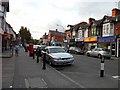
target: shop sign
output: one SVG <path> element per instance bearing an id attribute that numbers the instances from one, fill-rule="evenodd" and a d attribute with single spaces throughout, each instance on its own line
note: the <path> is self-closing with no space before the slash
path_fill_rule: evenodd
<path id="1" fill-rule="evenodd" d="M 98 38 L 98 42 L 115 42 L 115 38 L 117 37 L 114 36 L 110 36 L 106 37 L 100 37 Z"/>
<path id="2" fill-rule="evenodd" d="M 97 41 L 97 37 L 87 37 L 89 38 L 84 38 L 84 42 L 93 42 Z"/>
<path id="3" fill-rule="evenodd" d="M 65 40 L 63 41 L 67 43 L 68 41 L 69 40 Z"/>
<path id="4" fill-rule="evenodd" d="M 5 34 L 3 35 L 4 39 L 10 39 L 10 35 L 9 34 Z"/>
<path id="5" fill-rule="evenodd" d="M 84 41 L 84 38 L 82 37 L 80 38 L 75 38 L 75 41 Z"/>

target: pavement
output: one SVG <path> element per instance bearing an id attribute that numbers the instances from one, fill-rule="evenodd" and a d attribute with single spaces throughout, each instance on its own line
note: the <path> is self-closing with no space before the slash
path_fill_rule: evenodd
<path id="1" fill-rule="evenodd" d="M 13 55 L 13 51 L 11 50 L 7 50 L 5 51 L 0 54 L 0 58 L 11 58 Z"/>
<path id="2" fill-rule="evenodd" d="M 39 63 L 39 70 L 40 68 L 39 72 L 36 72 L 40 74 L 39 75 L 38 77 L 26 77 L 25 80 L 25 88 L 82 88 L 83 90 L 87 89 L 84 86 L 76 82 L 70 78 L 66 76 L 52 67 L 46 64 L 46 68 L 47 69 L 43 70 L 43 63 Z M 11 51 L 7 51 L 6 53 L 5 51 L 2 55 L 3 59 L 2 60 L 2 72 L 3 70 L 2 75 L 2 88 L 14 88 L 14 84 L 13 82 L 14 82 L 15 65 L 15 57 L 17 57 L 13 54 L 12 53 Z M 27 57 L 32 60 L 30 63 L 33 63 L 33 59 L 31 57 Z M 119 58 L 113 57 L 112 56 L 112 60 L 115 60 Z M 19 87 L 15 87 L 16 88 L 21 88 Z M 23 53 L 23 48 L 22 51 Z"/>

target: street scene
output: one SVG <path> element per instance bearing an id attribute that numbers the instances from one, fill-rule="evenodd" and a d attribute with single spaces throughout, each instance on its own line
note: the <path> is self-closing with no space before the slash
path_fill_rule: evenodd
<path id="1" fill-rule="evenodd" d="M 120 77 L 119 73 L 120 53 L 120 0 L 112 1 L 95 1 L 89 0 L 91 1 L 76 0 L 72 1 L 64 0 L 29 0 L 0 0 L 0 90 L 9 89 L 62 89 L 76 89 L 81 90 L 100 89 L 119 90 L 119 85 Z"/>
<path id="2" fill-rule="evenodd" d="M 37 59 L 36 55 L 34 60 L 33 57 L 29 57 L 29 54 L 25 52 L 23 48 L 20 48 L 19 55 L 20 56 L 15 56 L 15 55 L 8 59 L 9 58 L 3 58 L 3 63 L 2 61 L 3 67 L 3 82 L 2 87 L 5 88 L 10 88 L 11 85 L 13 89 L 14 88 L 118 88 L 118 78 L 114 77 L 118 75 L 118 60 L 117 58 L 107 59 L 105 60 L 105 64 L 104 77 L 100 77 L 100 67 L 101 59 L 96 58 L 92 57 L 88 57 L 84 55 L 79 55 L 73 54 L 73 55 L 75 58 L 75 60 L 73 64 L 72 65 L 60 66 L 51 66 L 48 64 L 46 64 L 46 68 L 44 71 L 43 66 L 43 62 L 41 58 L 39 59 L 39 63 L 36 63 Z"/>

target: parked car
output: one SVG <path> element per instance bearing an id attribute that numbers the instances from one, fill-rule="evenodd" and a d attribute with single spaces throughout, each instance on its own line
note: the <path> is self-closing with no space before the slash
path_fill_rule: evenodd
<path id="1" fill-rule="evenodd" d="M 46 56 L 46 61 L 51 65 L 70 65 L 74 62 L 74 58 L 71 54 L 66 52 L 65 49 L 59 46 L 48 46 L 45 48 Z"/>
<path id="2" fill-rule="evenodd" d="M 92 50 L 90 50 L 86 52 L 87 56 L 95 56 L 99 58 L 102 58 L 102 56 L 106 56 L 105 57 L 110 59 L 111 57 L 110 51 L 108 49 L 104 48 L 96 48 Z"/>
<path id="3" fill-rule="evenodd" d="M 33 46 L 34 48 L 34 53 L 38 47 L 42 47 L 39 45 L 35 45 Z"/>
<path id="4" fill-rule="evenodd" d="M 69 53 L 80 54 L 84 54 L 84 51 L 82 50 L 78 47 L 70 47 L 69 49 Z"/>

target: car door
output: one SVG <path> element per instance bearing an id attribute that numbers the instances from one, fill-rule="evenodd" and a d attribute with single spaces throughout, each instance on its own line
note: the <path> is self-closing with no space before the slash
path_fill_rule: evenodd
<path id="1" fill-rule="evenodd" d="M 94 56 L 94 53 L 95 49 L 92 49 L 90 53 L 90 56 Z"/>
<path id="2" fill-rule="evenodd" d="M 94 54 L 94 56 L 98 56 L 99 53 L 99 49 L 95 49 Z"/>
<path id="3" fill-rule="evenodd" d="M 96 50 L 95 48 L 92 52 L 92 56 L 96 56 L 96 55 L 98 51 L 97 47 Z"/>

